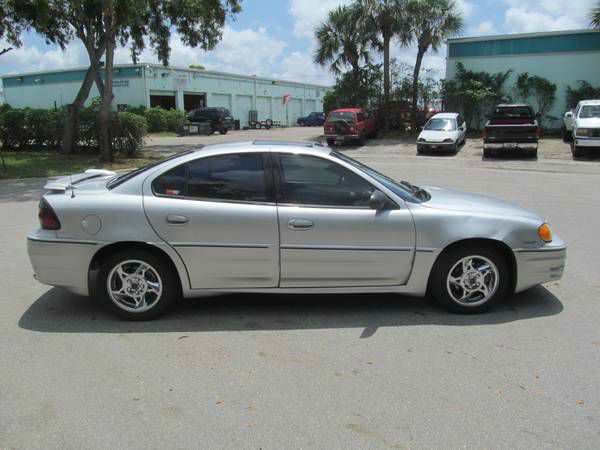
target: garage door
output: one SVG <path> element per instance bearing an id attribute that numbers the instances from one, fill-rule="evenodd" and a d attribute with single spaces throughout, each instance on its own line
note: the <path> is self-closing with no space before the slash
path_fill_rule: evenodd
<path id="1" fill-rule="evenodd" d="M 229 94 L 211 94 L 208 106 L 213 107 L 223 107 L 229 109 L 231 113 L 231 95 Z"/>
<path id="2" fill-rule="evenodd" d="M 273 103 L 273 120 L 282 123 L 280 124 L 285 124 L 285 110 L 283 105 L 282 104 L 281 98 L 274 98 Z"/>
<path id="3" fill-rule="evenodd" d="M 310 114 L 312 112 L 317 112 L 316 105 L 316 101 L 314 100 L 306 100 L 305 104 L 306 106 L 306 115 Z"/>
<path id="4" fill-rule="evenodd" d="M 237 95 L 235 99 L 234 118 L 240 120 L 240 124 L 242 127 L 248 125 L 249 117 L 249 111 L 252 110 L 252 96 L 241 95 Z"/>
<path id="5" fill-rule="evenodd" d="M 272 116 L 271 107 L 271 97 L 257 96 L 257 102 L 258 120 L 263 121 L 267 119 L 271 119 L 274 120 Z"/>
<path id="6" fill-rule="evenodd" d="M 302 99 L 291 99 L 288 105 L 288 126 L 297 126 L 297 119 L 302 116 Z"/>

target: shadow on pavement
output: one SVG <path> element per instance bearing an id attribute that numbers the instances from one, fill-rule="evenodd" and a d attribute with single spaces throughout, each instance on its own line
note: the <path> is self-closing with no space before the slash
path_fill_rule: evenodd
<path id="1" fill-rule="evenodd" d="M 514 295 L 488 313 L 477 315 L 455 315 L 439 309 L 426 300 L 392 294 L 316 295 L 237 294 L 215 296 L 185 300 L 176 305 L 167 316 L 148 322 L 130 322 L 114 317 L 101 305 L 91 299 L 74 295 L 57 288 L 50 289 L 33 303 L 20 319 L 19 326 L 24 329 L 41 332 L 105 333 L 192 332 L 263 330 L 291 330 L 345 328 L 363 328 L 361 338 L 369 338 L 381 327 L 390 327 L 428 325 L 462 326 L 477 325 L 491 325 L 555 315 L 563 310 L 563 304 L 544 287 L 538 286 L 527 291 Z"/>

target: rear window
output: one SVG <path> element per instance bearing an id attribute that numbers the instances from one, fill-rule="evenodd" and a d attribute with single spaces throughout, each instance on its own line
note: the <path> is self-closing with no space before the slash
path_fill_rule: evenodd
<path id="1" fill-rule="evenodd" d="M 504 118 L 508 119 L 515 118 L 533 118 L 534 114 L 532 108 L 528 106 L 505 106 L 501 107 L 496 107 L 494 111 L 493 118 Z"/>
<path id="2" fill-rule="evenodd" d="M 330 113 L 327 119 L 328 122 L 343 121 L 350 122 L 348 121 L 353 122 L 355 117 L 354 113 L 350 112 L 335 112 L 335 111 Z"/>

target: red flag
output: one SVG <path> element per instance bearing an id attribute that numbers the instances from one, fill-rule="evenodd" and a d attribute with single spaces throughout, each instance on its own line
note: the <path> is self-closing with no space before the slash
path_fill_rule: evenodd
<path id="1" fill-rule="evenodd" d="M 289 102 L 291 98 L 291 94 L 287 93 L 283 95 L 282 100 L 282 104 L 285 105 Z"/>

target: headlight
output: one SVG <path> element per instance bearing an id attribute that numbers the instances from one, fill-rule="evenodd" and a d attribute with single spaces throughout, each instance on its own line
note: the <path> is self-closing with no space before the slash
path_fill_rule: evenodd
<path id="1" fill-rule="evenodd" d="M 445 143 L 449 143 L 453 142 L 453 139 L 449 138 L 446 139 L 445 138 L 443 142 Z"/>
<path id="2" fill-rule="evenodd" d="M 540 238 L 541 239 L 545 242 L 551 242 L 552 240 L 552 232 L 550 227 L 547 223 L 543 223 L 538 229 L 538 234 Z"/>
<path id="3" fill-rule="evenodd" d="M 427 141 L 423 138 L 419 137 L 417 141 L 418 142 L 425 142 Z"/>
<path id="4" fill-rule="evenodd" d="M 589 129 L 585 128 L 578 128 L 576 131 L 576 136 L 581 137 L 587 137 L 589 134 Z"/>

